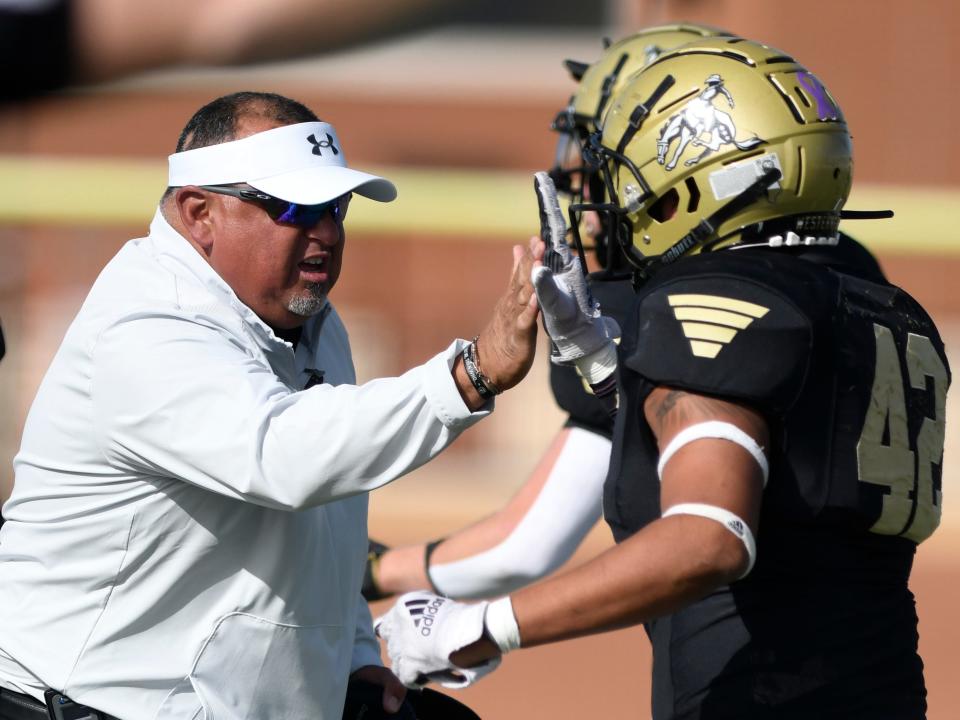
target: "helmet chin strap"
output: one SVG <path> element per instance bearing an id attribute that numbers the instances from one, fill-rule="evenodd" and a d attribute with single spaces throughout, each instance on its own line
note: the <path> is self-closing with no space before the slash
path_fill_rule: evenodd
<path id="1" fill-rule="evenodd" d="M 845 209 L 840 211 L 840 219 L 860 220 L 871 219 L 889 219 L 895 216 L 893 210 L 847 210 Z"/>
<path id="2" fill-rule="evenodd" d="M 703 219 L 677 242 L 660 255 L 646 262 L 639 274 L 645 278 L 654 272 L 658 267 L 672 263 L 693 249 L 706 243 L 716 232 L 719 226 L 763 197 L 770 185 L 781 179 L 781 172 L 776 168 L 770 168 L 737 195 L 709 216 Z M 634 250 L 631 238 L 629 250 Z M 630 255 L 635 258 L 635 254 Z"/>

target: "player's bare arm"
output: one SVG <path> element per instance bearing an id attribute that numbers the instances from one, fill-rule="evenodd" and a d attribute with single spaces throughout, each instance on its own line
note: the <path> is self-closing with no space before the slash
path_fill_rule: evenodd
<path id="1" fill-rule="evenodd" d="M 760 468 L 755 459 L 742 447 L 726 439 L 703 437 L 680 448 L 664 466 L 661 478 L 661 510 L 665 511 L 674 505 L 693 502 L 717 504 L 744 519 L 755 533 L 763 482 Z M 766 422 L 757 412 L 739 404 L 675 389 L 662 387 L 653 391 L 645 402 L 646 419 L 655 435 L 662 453 L 681 431 L 706 422 L 729 423 L 750 436 L 761 449 L 768 446 L 768 431 Z M 731 538 L 733 550 L 744 549 L 735 538 Z"/>
<path id="2" fill-rule="evenodd" d="M 721 524 L 703 516 L 679 515 L 660 519 L 586 565 L 511 595 L 523 648 L 636 624 L 671 612 L 740 577 L 749 563 L 743 543 Z M 663 468 L 661 506 L 665 509 L 684 503 L 700 503 L 721 507 L 745 520 L 755 534 L 763 483 L 762 471 L 755 458 L 735 441 L 707 437 L 694 440 L 676 452 Z M 647 399 L 644 411 L 662 450 L 682 431 L 708 421 L 728 423 L 748 433 L 761 448 L 767 443 L 767 424 L 757 412 L 734 403 L 667 388 L 658 388 Z M 483 659 L 484 646 L 468 648 L 451 658 L 459 665 Z"/>
<path id="3" fill-rule="evenodd" d="M 623 627 L 671 613 L 748 573 L 756 556 L 755 538 L 762 491 L 769 467 L 763 448 L 768 444 L 767 426 L 759 413 L 736 403 L 661 387 L 646 397 L 643 414 L 657 441 L 660 456 L 661 506 L 664 515 L 593 561 L 563 575 L 515 593 L 510 599 L 510 618 L 514 629 L 502 636 L 496 635 L 463 646 L 447 658 L 460 668 L 475 667 L 498 656 L 505 647 L 532 646 Z M 478 673 L 490 672 L 489 663 Z M 509 643 L 501 646 L 501 640 L 509 636 Z"/>

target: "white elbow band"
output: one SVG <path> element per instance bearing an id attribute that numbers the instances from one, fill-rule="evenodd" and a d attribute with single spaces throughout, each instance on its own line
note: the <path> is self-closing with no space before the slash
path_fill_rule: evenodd
<path id="1" fill-rule="evenodd" d="M 512 607 L 512 602 L 509 596 L 490 602 L 487 606 L 484 618 L 484 626 L 491 639 L 495 642 L 501 653 L 505 654 L 520 647 L 520 637 L 519 628 Z"/>
<path id="2" fill-rule="evenodd" d="M 720 421 L 707 421 L 690 426 L 678 433 L 661 453 L 658 465 L 658 476 L 662 477 L 664 467 L 674 454 L 684 446 L 696 440 L 706 438 L 727 440 L 739 445 L 752 455 L 761 468 L 764 488 L 767 483 L 769 472 L 769 465 L 762 449 L 752 437 L 742 430 L 731 423 Z"/>
<path id="3" fill-rule="evenodd" d="M 671 507 L 662 514 L 664 518 L 674 515 L 694 515 L 708 518 L 720 523 L 728 530 L 741 540 L 745 547 L 749 557 L 747 569 L 740 577 L 741 579 L 750 573 L 754 565 L 756 557 L 756 544 L 752 531 L 745 521 L 735 514 L 723 508 L 712 505 L 700 503 L 681 503 Z"/>

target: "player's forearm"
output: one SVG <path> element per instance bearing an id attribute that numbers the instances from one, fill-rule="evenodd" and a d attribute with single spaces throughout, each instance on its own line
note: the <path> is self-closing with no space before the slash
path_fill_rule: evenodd
<path id="1" fill-rule="evenodd" d="M 657 521 L 585 565 L 518 591 L 510 596 L 520 636 L 520 646 L 524 648 L 622 628 L 668 614 L 737 578 L 743 572 L 745 555 L 739 542 L 719 524 L 702 518 L 680 516 Z M 451 655 L 451 662 L 460 667 L 471 667 L 496 656 L 499 652 L 492 638 L 486 636 Z"/>
<path id="2" fill-rule="evenodd" d="M 421 543 L 414 545 L 410 545 L 392 548 L 380 557 L 376 575 L 376 585 L 379 590 L 386 595 L 400 594 L 406 592 L 431 587 L 426 575 L 424 560 L 425 545 Z"/>
<path id="3" fill-rule="evenodd" d="M 744 568 L 743 546 L 719 524 L 699 518 L 672 517 L 652 524 L 631 538 L 572 571 L 512 594 L 513 607 L 520 630 L 522 647 L 528 647 L 633 625 L 674 611 L 738 577 Z"/>

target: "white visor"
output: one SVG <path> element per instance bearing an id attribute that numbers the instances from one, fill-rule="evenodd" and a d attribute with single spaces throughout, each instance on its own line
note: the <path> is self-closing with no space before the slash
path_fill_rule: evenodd
<path id="1" fill-rule="evenodd" d="M 397 195 L 396 187 L 386 179 L 347 167 L 344 154 L 334 128 L 326 122 L 307 122 L 275 128 L 237 140 L 176 153 L 169 156 L 168 186 L 173 187 L 245 183 L 269 195 L 297 204 L 320 204 L 352 191 L 382 203 L 392 201 Z"/>

